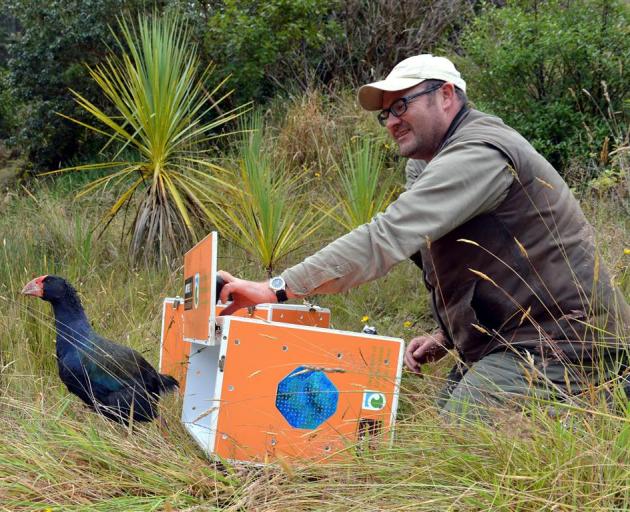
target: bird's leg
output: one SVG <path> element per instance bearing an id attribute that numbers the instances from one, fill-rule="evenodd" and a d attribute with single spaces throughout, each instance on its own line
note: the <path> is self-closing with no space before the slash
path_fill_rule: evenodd
<path id="1" fill-rule="evenodd" d="M 135 402 L 132 398 L 131 402 L 131 406 L 129 412 L 128 420 L 129 420 L 128 425 L 127 432 L 128 430 L 128 435 L 132 435 L 133 434 L 134 414 Z"/>
<path id="2" fill-rule="evenodd" d="M 169 428 L 167 420 L 162 415 L 158 415 L 156 419 L 157 419 L 158 428 L 160 432 L 165 439 L 167 439 L 170 437 L 169 432 Z"/>

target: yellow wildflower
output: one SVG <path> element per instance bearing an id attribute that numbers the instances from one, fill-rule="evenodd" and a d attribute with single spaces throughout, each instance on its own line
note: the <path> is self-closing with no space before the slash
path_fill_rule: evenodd
<path id="1" fill-rule="evenodd" d="M 403 323 L 403 327 L 405 328 L 409 328 L 414 324 L 410 321 L 406 321 Z"/>
<path id="2" fill-rule="evenodd" d="M 369 316 L 366 315 L 362 317 L 361 322 L 368 322 L 369 320 Z"/>
<path id="3" fill-rule="evenodd" d="M 624 255 L 630 255 L 630 248 L 624 248 Z"/>

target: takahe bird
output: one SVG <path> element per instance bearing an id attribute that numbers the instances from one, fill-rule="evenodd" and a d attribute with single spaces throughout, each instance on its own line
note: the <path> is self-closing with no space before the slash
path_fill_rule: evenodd
<path id="1" fill-rule="evenodd" d="M 115 421 L 127 423 L 131 417 L 136 421 L 150 421 L 158 416 L 157 406 L 160 394 L 177 389 L 178 381 L 171 376 L 160 374 L 136 351 L 103 338 L 92 329 L 75 289 L 63 278 L 51 275 L 44 275 L 30 281 L 22 290 L 23 294 L 39 297 L 51 303 L 55 318 L 56 340 L 56 353 L 58 362 L 59 376 L 68 389 L 94 410 Z"/>

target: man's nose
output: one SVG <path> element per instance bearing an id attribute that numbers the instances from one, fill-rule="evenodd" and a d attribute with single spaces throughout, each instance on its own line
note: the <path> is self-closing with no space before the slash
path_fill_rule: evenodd
<path id="1" fill-rule="evenodd" d="M 390 132 L 391 133 L 394 128 L 399 124 L 400 124 L 400 118 L 395 116 L 394 115 L 390 113 L 387 118 L 385 126 Z"/>

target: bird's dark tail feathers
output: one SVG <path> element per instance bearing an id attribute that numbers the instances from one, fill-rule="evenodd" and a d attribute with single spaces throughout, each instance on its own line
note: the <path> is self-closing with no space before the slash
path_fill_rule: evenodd
<path id="1" fill-rule="evenodd" d="M 160 384 L 160 393 L 164 393 L 174 391 L 179 387 L 178 381 L 173 377 L 169 375 L 163 374 L 159 374 Z"/>

